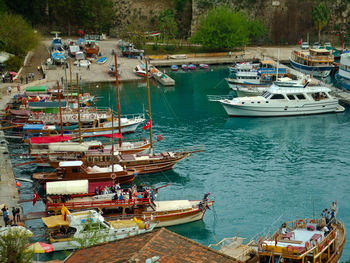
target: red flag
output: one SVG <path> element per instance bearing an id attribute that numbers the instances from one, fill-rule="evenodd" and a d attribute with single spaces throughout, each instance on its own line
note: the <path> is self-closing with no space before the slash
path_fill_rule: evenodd
<path id="1" fill-rule="evenodd" d="M 39 197 L 38 193 L 34 190 L 33 199 L 33 206 L 34 206 L 36 202 Z"/>
<path id="2" fill-rule="evenodd" d="M 301 45 L 302 43 L 302 39 L 299 41 L 298 41 L 297 45 Z"/>
<path id="3" fill-rule="evenodd" d="M 145 130 L 151 127 L 152 125 L 151 120 L 149 120 L 143 128 L 143 130 Z"/>
<path id="4" fill-rule="evenodd" d="M 10 105 L 8 104 L 5 109 L 6 112 L 10 110 Z"/>

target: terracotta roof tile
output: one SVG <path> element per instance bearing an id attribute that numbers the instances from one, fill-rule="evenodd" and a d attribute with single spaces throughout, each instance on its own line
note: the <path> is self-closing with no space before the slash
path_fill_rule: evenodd
<path id="1" fill-rule="evenodd" d="M 149 233 L 144 234 L 131 237 L 117 241 L 102 244 L 88 248 L 81 249 L 75 252 L 63 262 L 68 263 L 85 263 L 88 257 L 90 263 L 105 262 L 111 263 L 128 262 L 145 262 L 147 258 L 151 258 L 154 256 L 159 256 L 162 263 L 175 263 L 180 262 L 184 263 L 201 262 L 209 262 L 207 263 L 218 262 L 226 263 L 233 262 L 238 262 L 233 258 L 198 243 L 192 240 L 177 234 L 166 229 L 162 228 Z"/>

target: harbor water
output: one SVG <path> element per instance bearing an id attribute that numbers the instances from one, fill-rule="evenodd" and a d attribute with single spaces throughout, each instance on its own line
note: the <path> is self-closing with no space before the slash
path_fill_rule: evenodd
<path id="1" fill-rule="evenodd" d="M 158 195 L 159 200 L 178 199 L 201 199 L 205 193 L 210 192 L 215 204 L 206 214 L 203 221 L 171 227 L 168 229 L 206 245 L 240 234 L 248 240 L 274 232 L 284 221 L 299 218 L 319 217 L 322 210 L 329 207 L 332 201 L 337 201 L 339 210 L 337 217 L 345 223 L 345 229 L 350 227 L 350 205 L 348 201 L 350 190 L 349 176 L 350 154 L 349 140 L 350 128 L 350 115 L 348 109 L 343 113 L 296 117 L 260 118 L 229 118 L 219 102 L 208 102 L 207 95 L 229 95 L 229 87 L 223 79 L 228 75 L 228 67 L 218 66 L 207 71 L 185 72 L 168 72 L 169 76 L 175 80 L 176 87 L 164 87 L 151 80 L 151 101 L 154 138 L 161 134 L 164 139 L 155 143 L 155 152 L 182 149 L 195 145 L 204 145 L 204 151 L 193 155 L 177 164 L 173 170 L 157 174 L 137 176 L 136 182 L 158 187 L 170 183 L 171 185 L 161 189 Z M 122 114 L 137 113 L 147 109 L 147 89 L 146 82 L 131 82 L 120 84 Z M 89 92 L 101 97 L 96 105 L 106 107 L 111 105 L 117 110 L 115 84 L 94 83 L 84 87 L 84 92 Z M 34 165 L 14 168 L 16 176 L 29 178 L 33 172 L 40 170 Z M 23 182 L 21 188 L 21 199 L 31 199 L 33 191 L 31 183 Z M 43 235 L 43 227 L 40 220 L 27 221 L 37 235 Z M 45 206 L 40 202 L 33 208 L 31 203 L 23 203 L 25 212 L 43 210 Z M 125 135 L 125 139 L 140 136 L 147 138 L 149 133 L 140 127 L 135 135 Z M 347 241 L 344 248 L 342 260 L 350 260 L 350 245 Z M 20 153 L 24 148 L 11 144 L 11 153 Z M 13 158 L 15 164 L 26 160 Z"/>

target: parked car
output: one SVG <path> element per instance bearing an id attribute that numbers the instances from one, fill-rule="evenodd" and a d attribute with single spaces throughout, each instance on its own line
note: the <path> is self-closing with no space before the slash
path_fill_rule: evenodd
<path id="1" fill-rule="evenodd" d="M 308 42 L 302 42 L 301 47 L 303 49 L 309 49 L 309 45 Z"/>
<path id="2" fill-rule="evenodd" d="M 320 43 L 318 42 L 314 42 L 313 45 L 314 50 L 315 49 L 319 49 L 320 47 Z"/>

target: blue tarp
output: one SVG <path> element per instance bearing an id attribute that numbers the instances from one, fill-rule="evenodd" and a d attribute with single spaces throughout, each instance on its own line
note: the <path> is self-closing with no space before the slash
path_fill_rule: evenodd
<path id="1" fill-rule="evenodd" d="M 26 124 L 23 126 L 23 130 L 41 130 L 43 129 L 43 125 L 39 124 Z"/>
<path id="2" fill-rule="evenodd" d="M 77 40 L 77 44 L 80 45 L 81 45 L 81 44 L 86 42 L 86 40 L 82 38 L 80 38 Z"/>
<path id="3" fill-rule="evenodd" d="M 52 59 L 55 60 L 65 59 L 65 58 L 64 54 L 59 53 L 55 52 L 56 53 L 52 53 Z"/>
<path id="4" fill-rule="evenodd" d="M 29 102 L 28 104 L 29 108 L 59 108 L 59 102 L 53 101 L 55 102 Z M 62 101 L 61 103 L 61 107 L 66 107 L 67 102 L 66 101 Z"/>

